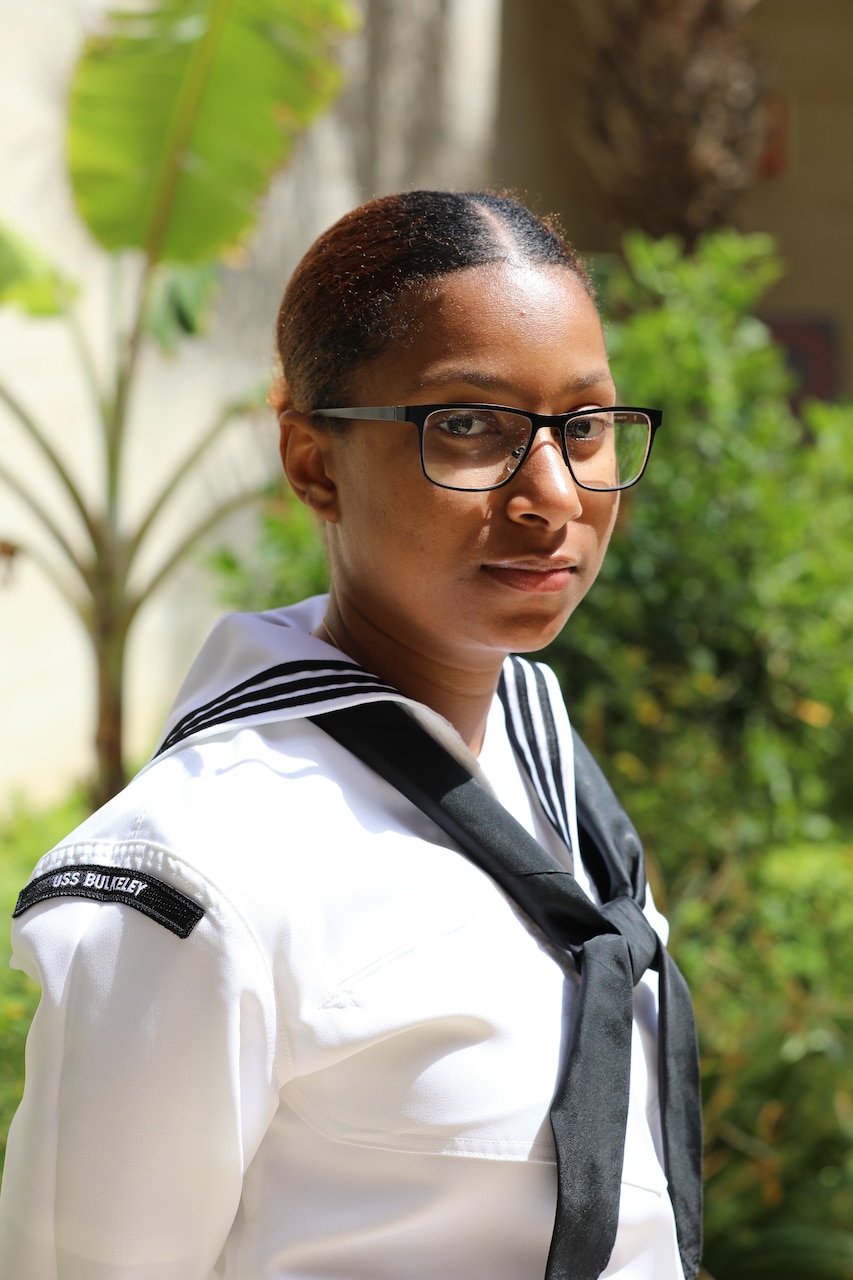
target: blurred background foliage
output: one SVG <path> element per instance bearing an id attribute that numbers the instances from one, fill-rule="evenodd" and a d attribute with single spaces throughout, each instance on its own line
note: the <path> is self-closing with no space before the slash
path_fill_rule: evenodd
<path id="1" fill-rule="evenodd" d="M 666 415 L 647 474 L 621 507 L 619 530 L 593 593 L 548 655 L 564 682 L 575 716 L 591 746 L 611 762 L 611 770 L 674 889 L 689 872 L 693 850 L 716 864 L 732 851 L 759 851 L 771 841 L 824 838 L 849 815 L 850 796 L 842 775 L 853 728 L 853 599 L 849 587 L 853 573 L 849 520 L 853 457 L 848 446 L 853 410 L 847 405 L 806 404 L 798 418 L 790 407 L 791 386 L 782 355 L 754 313 L 762 294 L 782 269 L 767 238 L 722 231 L 704 238 L 691 256 L 683 256 L 676 240 L 628 236 L 624 262 L 603 273 L 602 292 L 616 382 L 632 402 L 660 404 Z M 674 815 L 678 821 L 679 850 L 669 850 Z"/>
<path id="2" fill-rule="evenodd" d="M 723 231 L 701 239 L 688 257 L 673 239 L 626 238 L 624 262 L 604 267 L 601 286 L 616 379 L 632 401 L 660 404 L 667 415 L 649 471 L 625 505 L 600 581 L 548 656 L 559 670 L 576 722 L 597 752 L 643 835 L 673 929 L 672 945 L 696 994 L 707 1108 L 707 1268 L 716 1278 L 853 1276 L 853 970 L 851 810 L 847 764 L 853 739 L 853 548 L 849 538 L 851 406 L 808 403 L 795 415 L 783 357 L 754 311 L 781 268 L 768 238 Z"/>
<path id="3" fill-rule="evenodd" d="M 9 921 L 20 888 L 26 883 L 37 860 L 81 821 L 89 810 L 82 791 L 70 797 L 65 803 L 41 812 L 19 802 L 4 812 L 0 830 L 0 911 L 4 920 Z M 8 928 L 0 932 L 0 1167 L 5 1150 L 8 1128 L 23 1090 L 25 1040 L 38 1000 L 39 988 L 21 972 L 9 967 L 11 947 Z"/>

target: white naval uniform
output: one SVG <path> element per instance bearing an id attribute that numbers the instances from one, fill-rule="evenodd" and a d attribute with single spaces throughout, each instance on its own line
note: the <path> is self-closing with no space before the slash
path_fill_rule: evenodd
<path id="1" fill-rule="evenodd" d="M 494 883 L 468 861 L 424 814 L 304 717 L 332 706 L 397 696 L 309 634 L 323 616 L 323 598 L 266 615 L 234 615 L 218 625 L 186 680 L 170 723 L 190 735 L 155 758 L 118 796 L 39 862 L 34 877 L 94 866 L 132 897 L 151 878 L 167 883 L 204 911 L 186 938 L 124 902 L 57 895 L 28 908 L 14 923 L 14 962 L 44 989 L 28 1042 L 26 1091 L 11 1130 L 0 1208 L 0 1278 L 15 1280 L 539 1280 L 544 1271 L 555 1207 L 555 1169 L 548 1116 L 576 975 Z M 635 990 L 634 1046 L 619 1231 L 606 1276 L 625 1280 L 682 1280 L 673 1216 L 661 1165 L 656 1078 L 656 975 L 647 973 Z M 503 703 L 496 697 L 478 763 L 448 724 L 426 709 L 402 700 L 487 785 L 522 824 L 565 861 L 568 855 L 510 745 Z M 547 674 L 569 779 L 571 735 L 553 675 Z M 572 839 L 575 803 L 569 786 L 565 816 Z M 646 912 L 659 933 L 666 925 L 650 903 Z M 248 676 L 267 672 L 260 697 Z M 596 896 L 577 860 L 576 877 Z"/>

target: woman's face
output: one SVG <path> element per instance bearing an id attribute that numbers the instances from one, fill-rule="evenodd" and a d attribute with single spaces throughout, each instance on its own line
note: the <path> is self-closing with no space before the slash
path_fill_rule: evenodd
<path id="1" fill-rule="evenodd" d="M 540 431 L 524 466 L 505 487 L 488 492 L 454 492 L 434 486 L 420 472 L 417 429 L 412 424 L 355 422 L 342 434 L 324 431 L 317 436 L 333 499 L 321 513 L 327 519 L 334 598 L 351 633 L 355 625 L 369 654 L 371 635 L 382 645 L 400 645 L 414 658 L 473 670 L 498 664 L 509 651 L 534 651 L 553 639 L 596 579 L 617 514 L 618 495 L 577 489 L 562 457 L 559 441 Z M 615 403 L 599 315 L 580 281 L 567 269 L 495 264 L 454 273 L 438 281 L 421 307 L 419 332 L 405 344 L 395 343 L 357 371 L 348 405 L 486 402 L 548 414 Z"/>

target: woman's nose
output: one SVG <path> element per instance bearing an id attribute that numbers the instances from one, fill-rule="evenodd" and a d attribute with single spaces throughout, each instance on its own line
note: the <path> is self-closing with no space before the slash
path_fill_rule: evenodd
<path id="1" fill-rule="evenodd" d="M 541 520 L 550 527 L 558 528 L 570 520 L 577 519 L 583 512 L 582 491 L 575 483 L 564 457 L 559 433 L 542 431 L 538 433 L 528 454 L 517 473 L 505 488 L 508 498 L 507 511 L 511 518 L 528 521 Z"/>

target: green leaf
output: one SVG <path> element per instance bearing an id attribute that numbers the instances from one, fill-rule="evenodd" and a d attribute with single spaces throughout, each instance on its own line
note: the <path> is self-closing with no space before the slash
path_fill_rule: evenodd
<path id="1" fill-rule="evenodd" d="M 86 43 L 71 89 L 68 148 L 72 185 L 79 212 L 96 239 L 108 250 L 142 249 L 150 261 L 198 262 L 215 258 L 246 235 L 273 172 L 287 159 L 296 137 L 331 100 L 341 85 L 340 68 L 329 58 L 335 38 L 357 26 L 349 0 L 161 0 L 139 12 L 110 14 L 106 33 L 93 36 Z"/>
<path id="2" fill-rule="evenodd" d="M 65 311 L 75 291 L 75 285 L 60 273 L 55 266 L 34 247 L 9 228 L 0 225 L 0 302 L 16 305 L 32 316 L 51 316 L 61 314 Z"/>
<path id="3" fill-rule="evenodd" d="M 38 859 L 86 816 L 86 808 L 82 797 L 76 794 L 62 804 L 48 811 L 37 811 L 18 800 L 5 804 L 0 814 L 0 906 L 5 920 L 9 918 L 20 890 L 29 878 Z M 11 948 L 8 927 L 0 937 L 0 1166 L 5 1153 L 6 1137 L 12 1117 L 20 1101 L 24 1082 L 24 1041 L 39 998 L 39 987 L 19 969 L 13 969 L 10 964 Z"/>
<path id="4" fill-rule="evenodd" d="M 316 520 L 302 504 L 288 495 L 281 495 L 276 501 L 273 490 L 270 503 L 261 517 L 258 537 L 248 556 L 237 556 L 230 547 L 219 547 L 208 560 L 208 565 L 220 579 L 222 601 L 227 607 L 245 610 L 264 610 L 283 606 L 328 589 L 328 573 L 323 539 Z"/>
<path id="5" fill-rule="evenodd" d="M 218 267 L 212 263 L 197 265 L 161 265 L 154 274 L 146 303 L 145 325 L 147 331 L 166 353 L 173 353 L 181 337 L 198 335 L 203 331 L 209 307 L 219 279 Z"/>

